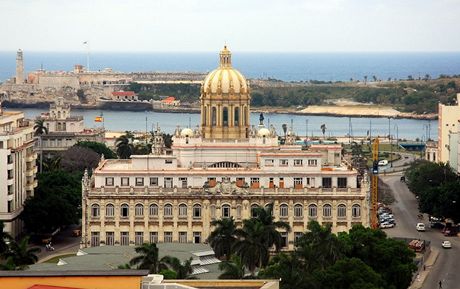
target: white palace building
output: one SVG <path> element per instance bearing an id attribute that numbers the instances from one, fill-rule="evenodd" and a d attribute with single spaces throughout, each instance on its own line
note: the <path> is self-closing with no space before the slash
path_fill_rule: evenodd
<path id="1" fill-rule="evenodd" d="M 244 76 L 231 66 L 231 52 L 225 46 L 220 55 L 220 66 L 206 77 L 201 87 L 201 124 L 194 130 L 187 128 L 176 130 L 171 149 L 165 149 L 161 130 L 156 128 L 151 155 L 133 155 L 130 160 L 102 159 L 90 178 L 86 172 L 83 181 L 82 247 L 105 245 L 137 245 L 147 242 L 203 243 L 213 229 L 210 224 L 213 219 L 233 217 L 237 225 L 241 225 L 243 219 L 251 218 L 252 208 L 272 204 L 274 219 L 288 222 L 293 229 L 289 232 L 281 232 L 287 249 L 292 249 L 295 241 L 306 229 L 309 220 L 316 220 L 322 224 L 331 224 L 334 232 L 349 230 L 354 223 L 369 226 L 369 184 L 366 176 L 362 177 L 342 159 L 341 145 L 313 145 L 306 147 L 295 144 L 296 137 L 292 129 L 287 134 L 285 144 L 280 143 L 274 127 L 264 127 L 262 114 L 259 126 L 251 126 L 249 122 L 250 104 L 250 88 Z"/>

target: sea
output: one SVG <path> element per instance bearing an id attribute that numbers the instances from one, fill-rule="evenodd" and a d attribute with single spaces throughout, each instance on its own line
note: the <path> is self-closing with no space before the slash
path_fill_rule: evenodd
<path id="1" fill-rule="evenodd" d="M 393 79 L 405 79 L 410 75 L 414 78 L 423 77 L 427 74 L 434 78 L 442 74 L 460 74 L 460 52 L 418 52 L 366 53 L 362 52 L 346 53 L 297 53 L 239 52 L 235 51 L 232 57 L 233 65 L 249 78 L 272 78 L 287 81 L 306 81 L 310 80 L 331 81 L 363 80 L 365 75 L 371 80 L 373 75 L 382 80 Z M 138 71 L 172 71 L 209 72 L 218 65 L 218 52 L 172 53 L 166 52 L 136 53 L 92 52 L 89 56 L 90 70 L 101 70 L 105 68 L 111 68 L 115 71 L 127 72 Z M 42 68 L 51 71 L 71 71 L 75 64 L 87 65 L 87 55 L 84 51 L 80 52 L 36 52 L 24 50 L 24 63 L 26 72 Z M 13 76 L 15 72 L 15 62 L 16 52 L 0 52 L 0 82 Z"/>
<path id="2" fill-rule="evenodd" d="M 361 53 L 301 53 L 233 52 L 232 61 L 234 66 L 249 78 L 270 78 L 288 81 L 306 81 L 310 80 L 337 81 L 363 80 L 365 75 L 371 80 L 374 75 L 379 79 L 405 79 L 410 75 L 415 78 L 427 76 L 435 78 L 442 74 L 451 75 L 460 73 L 460 52 L 441 52 Z M 273 124 L 281 133 L 281 125 L 285 123 L 291 125 L 298 134 L 321 135 L 320 126 L 325 123 L 327 136 L 344 136 L 350 134 L 364 137 L 369 131 L 374 135 L 390 135 L 404 139 L 425 139 L 437 137 L 437 121 L 402 119 L 392 119 L 378 118 L 358 118 L 315 116 L 303 116 L 287 114 L 266 114 L 264 124 Z M 183 72 L 209 72 L 218 65 L 218 54 L 213 52 L 175 53 L 168 52 L 134 53 L 93 52 L 89 56 L 90 69 L 93 71 L 111 68 L 115 71 L 126 72 L 138 71 Z M 199 114 L 184 114 L 149 112 L 128 112 L 89 110 L 85 111 L 73 110 L 74 114 L 84 115 L 87 127 L 100 125 L 93 122 L 95 116 L 103 114 L 106 128 L 112 130 L 149 130 L 157 123 L 167 132 L 173 132 L 177 125 L 184 127 L 189 126 L 193 127 L 199 123 Z M 71 71 L 74 64 L 87 64 L 87 54 L 83 52 L 36 52 L 24 50 L 25 71 L 32 71 L 41 68 L 52 71 Z M 0 81 L 10 78 L 15 72 L 15 51 L 0 53 Z M 24 109 L 27 116 L 32 118 L 44 111 L 39 109 Z M 251 117 L 252 124 L 258 125 L 259 114 L 253 113 Z"/>

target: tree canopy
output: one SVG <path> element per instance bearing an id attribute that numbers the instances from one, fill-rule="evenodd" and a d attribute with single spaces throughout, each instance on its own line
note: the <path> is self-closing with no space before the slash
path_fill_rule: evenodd
<path id="1" fill-rule="evenodd" d="M 98 142 L 90 141 L 79 141 L 75 146 L 83 147 L 88 148 L 92 150 L 100 155 L 103 154 L 106 159 L 115 159 L 118 157 L 117 156 L 106 144 Z"/>
<path id="2" fill-rule="evenodd" d="M 419 207 L 420 211 L 436 217 L 453 219 L 455 223 L 460 222 L 460 189 L 460 178 L 456 175 L 448 164 L 436 163 L 423 161 L 412 164 L 406 172 L 406 179 L 410 190 L 418 197 Z"/>

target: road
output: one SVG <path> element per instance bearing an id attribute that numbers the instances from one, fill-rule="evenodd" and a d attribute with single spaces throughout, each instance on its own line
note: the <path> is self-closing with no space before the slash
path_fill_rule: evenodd
<path id="1" fill-rule="evenodd" d="M 427 289 L 435 289 L 440 288 L 438 284 L 441 279 L 443 289 L 456 289 L 460 288 L 460 274 L 458 274 L 460 266 L 460 239 L 457 237 L 444 237 L 438 229 L 430 229 L 428 219 L 426 215 L 423 222 L 427 225 L 427 232 L 418 232 L 415 228 L 416 223 L 420 222 L 416 216 L 419 214 L 417 201 L 412 193 L 410 192 L 405 183 L 400 181 L 400 175 L 386 176 L 381 179 L 390 186 L 393 192 L 395 199 L 395 203 L 391 206 L 397 225 L 394 229 L 386 229 L 386 233 L 392 237 L 399 237 L 418 238 L 431 241 L 431 246 L 439 251 L 438 259 L 425 280 L 422 288 Z M 453 249 L 443 249 L 440 243 L 444 240 L 449 240 L 452 244 Z"/>

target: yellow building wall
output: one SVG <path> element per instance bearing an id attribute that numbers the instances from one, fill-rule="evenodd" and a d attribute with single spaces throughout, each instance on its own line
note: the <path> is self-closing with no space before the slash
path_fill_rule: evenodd
<path id="1" fill-rule="evenodd" d="M 17 289 L 26 289 L 34 285 L 43 285 L 58 286 L 88 289 L 139 289 L 140 287 L 142 276 L 41 276 L 43 277 L 35 276 L 29 276 L 27 277 L 0 277 L 0 288 Z"/>

